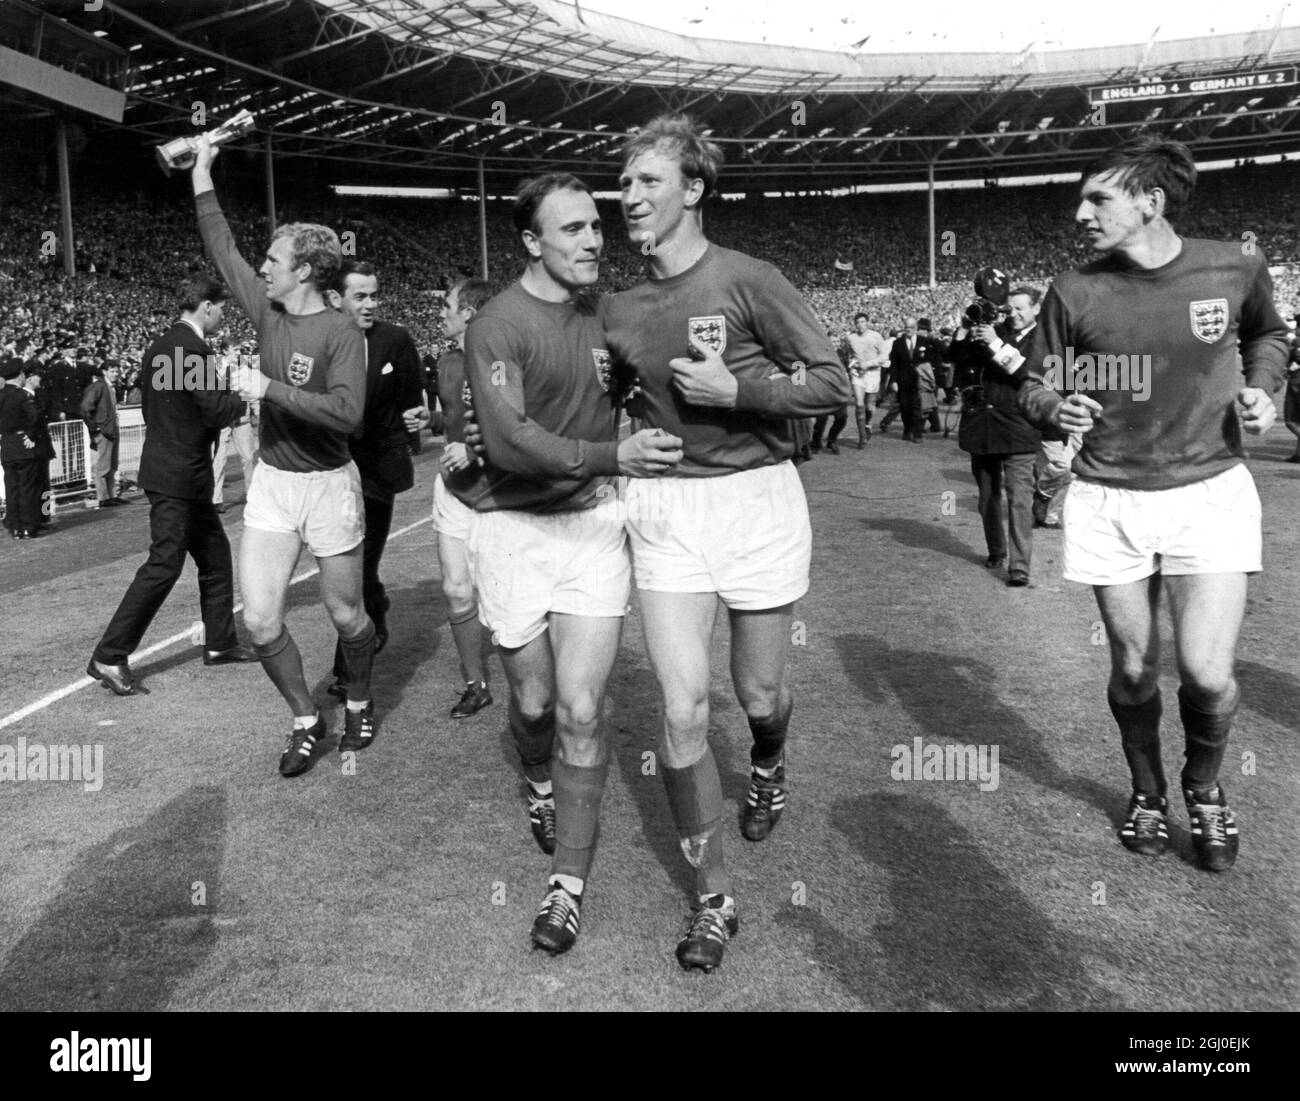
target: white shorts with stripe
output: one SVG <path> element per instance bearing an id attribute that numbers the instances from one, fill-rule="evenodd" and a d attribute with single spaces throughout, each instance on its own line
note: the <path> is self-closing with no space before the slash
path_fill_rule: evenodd
<path id="1" fill-rule="evenodd" d="M 716 592 L 728 607 L 743 610 L 764 610 L 789 604 L 802 597 L 809 588 L 812 539 L 808 508 L 802 484 L 793 463 L 787 462 L 712 478 L 667 477 L 627 480 L 628 525 L 637 588 L 665 592 Z"/>
<path id="2" fill-rule="evenodd" d="M 522 647 L 547 629 L 549 613 L 605 618 L 626 615 L 631 583 L 623 501 L 613 494 L 592 509 L 539 515 L 514 509 L 472 513 L 466 545 L 470 574 L 478 594 L 480 620 L 492 631 L 494 643 L 508 649 Z"/>
<path id="3" fill-rule="evenodd" d="M 1262 567 L 1262 534 L 1261 505 L 1252 477 L 1244 464 L 1239 464 L 1203 481 L 1164 490 L 1138 490 L 1108 485 L 1076 477 L 1069 489 L 1063 511 L 1064 543 L 1063 578 L 1091 585 L 1119 585 L 1142 580 L 1158 573 L 1173 575 L 1258 572 Z"/>
<path id="4" fill-rule="evenodd" d="M 258 461 L 248 490 L 244 515 L 244 528 L 269 532 L 297 535 L 315 557 L 328 557 L 347 552 L 359 545 L 364 539 L 365 512 L 359 470 L 353 461 L 333 470 L 300 472 L 285 471 Z"/>

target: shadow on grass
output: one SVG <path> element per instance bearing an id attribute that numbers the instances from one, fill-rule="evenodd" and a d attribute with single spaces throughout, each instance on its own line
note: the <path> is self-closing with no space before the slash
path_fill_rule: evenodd
<path id="1" fill-rule="evenodd" d="M 1242 700 L 1245 707 L 1267 717 L 1282 727 L 1293 732 L 1300 730 L 1300 680 L 1295 676 L 1251 661 L 1239 660 L 1236 665 L 1236 675 L 1241 687 Z"/>
<path id="2" fill-rule="evenodd" d="M 1127 796 L 1089 778 L 1063 772 L 1045 745 L 1042 730 L 1030 725 L 997 694 L 998 670 L 984 662 L 943 652 L 895 650 L 873 636 L 845 634 L 836 639 L 845 673 L 869 701 L 885 706 L 896 700 L 910 719 L 920 727 L 924 737 L 974 745 L 999 745 L 1000 767 L 1010 767 L 1037 783 L 1076 799 L 1085 799 L 1118 825 L 1122 818 Z"/>
<path id="3" fill-rule="evenodd" d="M 983 555 L 955 534 L 947 525 L 931 521 L 920 521 L 891 517 L 870 517 L 861 522 L 873 532 L 885 531 L 891 534 L 895 542 L 905 546 L 955 558 L 965 563 L 983 562 Z"/>
<path id="4" fill-rule="evenodd" d="M 812 937 L 818 965 L 835 975 L 866 1008 L 906 1010 L 1017 1011 L 1116 1010 L 1125 1008 L 1088 978 L 1079 959 L 1062 945 L 1068 942 L 998 868 L 985 859 L 968 833 L 945 810 L 916 795 L 891 794 L 840 800 L 833 806 L 831 823 L 866 861 L 888 873 L 890 919 L 875 926 L 872 941 L 856 940 L 810 907 L 788 907 L 777 915 L 778 924 Z"/>
<path id="5" fill-rule="evenodd" d="M 211 919 L 220 906 L 219 879 L 225 845 L 227 795 L 221 787 L 194 786 L 156 811 L 138 826 L 125 828 L 84 852 L 69 871 L 61 889 L 13 949 L 0 972 L 0 1011 L 156 1011 L 165 1009 L 177 988 L 202 967 L 219 940 Z M 205 905 L 195 905 L 191 895 L 199 881 L 204 885 Z"/>

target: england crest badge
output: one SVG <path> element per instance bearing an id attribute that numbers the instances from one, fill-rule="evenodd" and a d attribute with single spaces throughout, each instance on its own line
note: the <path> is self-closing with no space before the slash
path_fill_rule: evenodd
<path id="1" fill-rule="evenodd" d="M 1227 330 L 1229 317 L 1228 302 L 1226 298 L 1209 299 L 1189 303 L 1190 323 L 1193 334 L 1197 339 L 1209 344 L 1217 342 Z"/>
<path id="2" fill-rule="evenodd" d="M 302 387 L 311 377 L 314 365 L 314 358 L 301 353 L 293 353 L 288 367 L 289 380 L 295 387 Z"/>
<path id="3" fill-rule="evenodd" d="M 611 372 L 611 356 L 607 349 L 598 349 L 592 348 L 592 354 L 595 366 L 596 377 L 603 391 L 608 392 L 610 388 Z"/>
<path id="4" fill-rule="evenodd" d="M 720 355 L 725 351 L 727 341 L 726 320 L 723 315 L 692 317 L 688 319 L 688 330 L 690 337 Z"/>

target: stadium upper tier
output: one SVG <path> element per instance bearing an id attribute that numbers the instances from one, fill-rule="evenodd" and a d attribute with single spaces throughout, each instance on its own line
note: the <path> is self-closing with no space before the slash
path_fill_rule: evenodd
<path id="1" fill-rule="evenodd" d="M 973 272 L 991 263 L 1009 272 L 1013 280 L 1045 286 L 1052 275 L 1087 259 L 1071 221 L 1078 190 L 1069 184 L 1038 187 L 946 191 L 938 193 L 939 291 L 922 288 L 927 269 L 925 195 L 908 193 L 841 198 L 717 201 L 707 207 L 706 224 L 713 240 L 773 262 L 806 294 L 830 330 L 842 331 L 854 309 L 864 308 L 885 329 L 912 313 L 945 323 L 968 301 Z M 161 187 L 152 193 L 112 192 L 101 183 L 78 190 L 74 204 L 79 267 L 96 274 L 62 280 L 56 253 L 43 247 L 42 227 L 57 225 L 56 199 L 17 192 L 0 201 L 0 345 L 28 336 L 43 344 L 82 346 L 132 365 L 150 339 L 171 321 L 172 291 L 179 277 L 205 264 L 188 187 Z M 329 199 L 281 205 L 281 220 L 323 221 L 352 238 L 358 256 L 379 268 L 384 316 L 411 328 L 422 351 L 437 350 L 441 340 L 438 299 L 430 294 L 461 274 L 478 274 L 477 204 L 459 201 Z M 1240 241 L 1277 264 L 1300 270 L 1300 162 L 1204 173 L 1193 204 L 1177 224 L 1188 235 Z M 617 204 L 602 203 L 607 236 L 601 287 L 616 291 L 641 278 L 641 256 L 625 240 Z M 522 261 L 506 203 L 490 203 L 488 224 L 492 280 L 500 287 L 517 276 Z M 254 191 L 238 197 L 231 189 L 222 193 L 242 248 L 250 259 L 260 256 L 266 245 L 265 220 Z M 1277 306 L 1288 316 L 1300 307 L 1300 284 L 1294 275 L 1281 275 L 1277 284 Z M 234 306 L 227 313 L 231 339 L 237 343 L 253 335 Z"/>
<path id="2" fill-rule="evenodd" d="M 1091 49 L 977 54 L 879 54 L 816 51 L 688 38 L 548 0 L 218 0 L 202 5 L 104 0 L 101 10 L 87 13 L 83 0 L 49 0 L 43 6 L 130 54 L 125 125 L 151 143 L 191 130 L 196 103 L 215 119 L 247 107 L 257 115 L 258 132 L 245 146 L 260 149 L 269 135 L 277 155 L 348 163 L 355 181 L 473 187 L 479 166 L 495 180 L 557 164 L 580 172 L 611 158 L 624 134 L 663 110 L 688 111 L 702 118 L 744 173 L 744 187 L 826 186 L 923 179 L 1010 175 L 1071 168 L 1140 125 L 1193 144 L 1203 160 L 1300 151 L 1300 27 Z M 1140 80 L 1144 91 L 1095 104 L 1089 89 Z M 2 16 L 0 34 L 22 51 L 23 25 Z M 0 13 L 31 9 L 25 0 L 9 0 Z"/>

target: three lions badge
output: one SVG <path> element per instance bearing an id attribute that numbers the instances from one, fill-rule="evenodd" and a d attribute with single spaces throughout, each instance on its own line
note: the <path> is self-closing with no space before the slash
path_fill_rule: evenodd
<path id="1" fill-rule="evenodd" d="M 727 342 L 726 319 L 721 315 L 714 316 L 692 317 L 688 319 L 688 334 L 697 342 L 706 346 L 720 356 L 725 350 Z M 690 353 L 694 354 L 693 346 Z"/>
<path id="2" fill-rule="evenodd" d="M 295 387 L 301 387 L 310 379 L 314 366 L 314 358 L 301 353 L 293 353 L 290 360 L 288 370 L 289 380 Z"/>
<path id="3" fill-rule="evenodd" d="M 1227 298 L 1209 299 L 1189 303 L 1190 323 L 1193 334 L 1197 339 L 1209 344 L 1217 342 L 1227 330 L 1230 317 Z"/>

